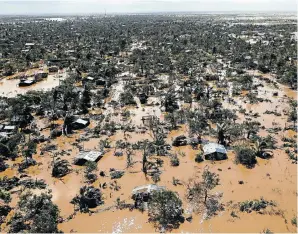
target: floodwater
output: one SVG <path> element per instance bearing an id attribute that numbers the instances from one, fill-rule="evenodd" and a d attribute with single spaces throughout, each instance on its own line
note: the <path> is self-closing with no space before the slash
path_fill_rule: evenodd
<path id="1" fill-rule="evenodd" d="M 273 150 L 273 158 L 268 160 L 257 158 L 257 164 L 251 170 L 234 163 L 235 155 L 231 149 L 228 153 L 228 160 L 217 162 L 204 161 L 197 164 L 194 159 L 199 150 L 192 149 L 189 145 L 181 147 L 172 147 L 171 153 L 177 154 L 181 164 L 177 167 L 171 166 L 169 157 L 158 157 L 165 162 L 160 169 L 162 173 L 158 184 L 178 193 L 183 202 L 185 212 L 193 216 L 192 222 L 185 221 L 179 228 L 172 231 L 181 233 L 192 232 L 212 233 L 217 232 L 253 232 L 258 233 L 267 228 L 274 232 L 296 232 L 295 227 L 291 224 L 291 220 L 297 213 L 297 168 L 288 158 L 283 149 Z M 104 183 L 108 184 L 107 189 L 101 189 L 104 199 L 104 205 L 97 207 L 92 214 L 84 214 L 78 213 L 71 219 L 58 225 L 63 232 L 111 232 L 116 233 L 133 232 L 137 233 L 146 232 L 157 232 L 153 224 L 148 222 L 147 212 L 142 213 L 137 210 L 117 210 L 115 206 L 117 198 L 128 203 L 133 204 L 131 197 L 131 190 L 137 186 L 153 183 L 152 179 L 141 171 L 142 163 L 142 152 L 137 150 L 132 154 L 133 167 L 127 168 L 126 151 L 122 150 L 123 156 L 118 157 L 114 156 L 114 148 L 116 140 L 125 140 L 132 143 L 145 139 L 152 139 L 149 130 L 145 133 L 127 133 L 126 140 L 122 131 L 118 131 L 115 135 L 109 137 L 103 136 L 79 143 L 86 150 L 98 149 L 100 140 L 107 139 L 111 141 L 112 148 L 108 149 L 98 163 L 97 174 L 101 171 L 107 173 L 105 177 L 100 177 L 91 185 L 98 187 Z M 51 144 L 56 144 L 60 153 L 63 149 L 68 153 L 58 157 L 67 160 L 71 163 L 73 170 L 70 174 L 61 179 L 56 179 L 51 176 L 53 157 L 53 152 L 47 152 L 41 155 L 40 150 L 46 143 L 39 144 L 37 155 L 33 157 L 40 165 L 28 169 L 28 174 L 33 178 L 44 179 L 52 191 L 54 203 L 58 205 L 61 212 L 61 216 L 65 219 L 74 213 L 74 207 L 70 202 L 75 195 L 79 193 L 80 187 L 86 184 L 84 177 L 84 166 L 76 166 L 72 164 L 74 157 L 78 154 L 79 150 L 75 145 L 77 138 L 90 136 L 87 130 L 80 130 L 70 136 L 62 136 L 51 142 Z M 218 215 L 208 220 L 204 220 L 202 214 L 192 213 L 191 208 L 185 197 L 187 183 L 191 178 L 200 177 L 206 167 L 220 175 L 220 184 L 212 192 L 223 192 L 222 202 L 225 208 Z M 268 129 L 276 123 L 282 127 L 287 121 L 286 116 L 263 115 L 266 110 L 274 110 L 281 111 L 288 106 L 287 100 L 283 98 L 283 94 L 295 97 L 296 93 L 282 86 L 278 97 L 272 97 L 273 87 L 266 86 L 259 89 L 259 96 L 270 99 L 273 103 L 265 103 L 253 104 L 245 103 L 245 92 L 239 97 L 235 98 L 239 105 L 254 113 L 259 112 L 261 116 L 256 119 Z M 160 106 L 142 105 L 136 100 L 139 108 L 127 107 L 114 109 L 106 104 L 105 114 L 120 112 L 126 109 L 131 111 L 132 115 L 130 119 L 135 126 L 142 125 L 141 117 L 147 115 L 155 115 L 163 120 L 163 114 L 160 110 Z M 240 213 L 237 203 L 252 199 L 258 199 L 262 197 L 267 200 L 274 200 L 277 204 L 274 213 L 259 214 L 255 212 L 249 213 Z M 180 125 L 178 129 L 170 132 L 165 140 L 171 144 L 172 139 L 180 135 L 188 135 L 188 128 L 184 125 Z M 109 100 L 118 101 L 119 93 L 123 91 L 123 83 L 119 82 L 116 86 L 112 87 L 112 96 Z M 112 180 L 109 175 L 110 168 L 126 171 L 120 179 Z M 292 131 L 285 132 L 273 135 L 278 141 L 278 147 L 282 144 L 281 139 L 283 135 L 294 138 L 296 133 Z M 7 176 L 11 177 L 17 173 L 15 168 L 0 173 L 0 177 Z M 217 141 L 212 136 L 202 136 L 204 140 Z M 178 179 L 182 185 L 173 186 L 173 178 Z M 120 115 L 110 117 L 117 122 L 121 122 Z M 150 97 L 148 103 L 160 101 L 155 97 Z M 157 157 L 153 155 L 147 159 L 154 162 Z M 230 215 L 233 210 L 239 218 L 234 218 Z M 96 122 L 92 122 L 88 128 L 96 127 Z M 238 113 L 240 120 L 244 121 L 244 116 Z M 116 184 L 121 187 L 118 191 L 114 190 Z M 17 199 L 14 195 L 12 204 L 16 204 Z M 232 106 L 225 101 L 223 106 L 228 107 Z M 43 121 L 39 120 L 38 125 L 46 125 Z M 267 135 L 267 132 L 262 130 L 260 135 Z M 46 134 L 48 130 L 44 130 L 42 134 Z M 19 158 L 14 163 L 21 162 Z M 243 184 L 238 183 L 243 180 Z"/>
<path id="2" fill-rule="evenodd" d="M 67 73 L 66 72 L 59 74 L 62 76 L 60 77 L 59 78 L 57 74 L 49 74 L 48 77 L 39 82 L 36 83 L 30 86 L 24 87 L 18 87 L 19 79 L 9 79 L 3 78 L 5 79 L 0 80 L 0 96 L 10 97 L 14 97 L 18 95 L 19 94 L 24 94 L 29 91 L 35 90 L 36 91 L 40 91 L 42 90 L 47 91 L 59 85 L 61 80 L 63 80 L 67 77 Z"/>

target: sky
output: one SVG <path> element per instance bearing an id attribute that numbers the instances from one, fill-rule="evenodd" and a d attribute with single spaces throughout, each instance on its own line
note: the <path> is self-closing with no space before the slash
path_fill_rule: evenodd
<path id="1" fill-rule="evenodd" d="M 166 12 L 203 12 L 218 11 L 222 12 L 227 11 L 245 11 L 249 12 L 254 11 L 262 12 L 266 11 L 281 12 L 297 12 L 297 4 L 296 0 L 50 0 L 52 1 L 46 0 L 0 0 L 0 14 L 5 15 L 22 14 L 29 15 L 33 14 L 37 15 L 50 14 L 83 14 L 102 13 L 107 12 L 107 14 L 112 13 L 143 13 Z"/>

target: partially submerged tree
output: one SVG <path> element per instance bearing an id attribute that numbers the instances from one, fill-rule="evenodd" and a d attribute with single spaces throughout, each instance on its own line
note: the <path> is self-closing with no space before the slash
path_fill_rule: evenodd
<path id="1" fill-rule="evenodd" d="M 89 208 L 94 208 L 98 206 L 99 205 L 103 204 L 102 195 L 101 191 L 97 188 L 95 188 L 92 186 L 89 187 L 85 186 L 81 188 L 80 189 L 80 194 L 76 196 L 72 199 L 71 203 L 75 205 L 78 205 L 81 212 L 88 212 L 89 210 Z"/>
<path id="2" fill-rule="evenodd" d="M 57 227 L 59 215 L 59 211 L 58 206 L 53 204 L 51 200 L 52 196 L 49 194 L 43 193 L 40 195 L 34 195 L 29 191 L 21 196 L 16 209 L 15 213 L 10 222 L 10 228 L 9 232 L 12 233 L 22 232 L 39 233 L 55 233 L 59 232 Z"/>
<path id="3" fill-rule="evenodd" d="M 208 168 L 203 171 L 202 180 L 199 180 L 198 177 L 191 179 L 187 185 L 187 191 L 186 196 L 194 212 L 203 213 L 205 218 L 209 218 L 217 214 L 217 212 L 223 209 L 220 200 L 222 196 L 222 193 L 215 193 L 211 191 L 219 184 L 219 178 L 217 174 L 210 172 Z"/>
<path id="4" fill-rule="evenodd" d="M 253 148 L 249 147 L 251 146 L 241 145 L 239 145 L 235 147 L 235 154 L 236 152 L 235 163 L 237 164 L 239 163 L 247 167 L 248 168 L 253 168 L 256 163 L 257 163 L 256 158 L 256 153 Z"/>
<path id="5" fill-rule="evenodd" d="M 161 228 L 167 229 L 170 228 L 174 228 L 178 227 L 182 217 L 183 211 L 182 206 L 182 202 L 176 193 L 166 190 L 164 191 L 154 191 L 148 202 L 148 211 L 150 219 L 149 220 L 156 223 Z"/>
<path id="6" fill-rule="evenodd" d="M 52 172 L 52 176 L 58 178 L 59 178 L 63 177 L 71 172 L 71 170 L 69 162 L 66 160 L 60 160 L 55 162 L 54 161 Z"/>

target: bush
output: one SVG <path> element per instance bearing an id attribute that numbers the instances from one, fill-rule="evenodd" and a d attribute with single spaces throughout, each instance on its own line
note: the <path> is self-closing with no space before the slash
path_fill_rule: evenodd
<path id="1" fill-rule="evenodd" d="M 67 160 L 61 160 L 56 162 L 55 162 L 53 166 L 52 172 L 52 176 L 58 178 L 60 178 L 66 175 L 71 172 L 70 166 Z"/>
<path id="2" fill-rule="evenodd" d="M 237 146 L 235 149 L 236 154 L 235 163 L 238 164 L 240 163 L 248 168 L 253 168 L 257 161 L 256 160 L 256 152 L 251 148 L 247 146 Z"/>
<path id="3" fill-rule="evenodd" d="M 178 157 L 176 156 L 178 155 L 175 155 L 171 157 L 171 166 L 179 166 L 180 162 Z"/>
<path id="4" fill-rule="evenodd" d="M 160 181 L 160 174 L 158 173 L 154 173 L 151 178 L 152 178 L 153 182 L 156 183 Z"/>
<path id="5" fill-rule="evenodd" d="M 203 154 L 204 153 L 198 153 L 195 158 L 195 162 L 199 163 L 204 161 L 203 156 L 202 158 Z"/>
<path id="6" fill-rule="evenodd" d="M 121 178 L 124 174 L 124 171 L 111 171 L 110 173 L 111 179 L 117 179 Z"/>
<path id="7" fill-rule="evenodd" d="M 272 201 L 267 201 L 262 198 L 259 200 L 249 200 L 242 202 L 241 202 L 239 207 L 241 212 L 245 212 L 250 213 L 252 211 L 261 211 L 259 210 L 264 209 L 268 206 L 275 206 L 275 203 Z"/>
<path id="8" fill-rule="evenodd" d="M 2 199 L 5 203 L 9 203 L 11 200 L 11 198 L 10 193 L 4 190 L 0 189 L 0 199 Z"/>
<path id="9" fill-rule="evenodd" d="M 297 218 L 295 217 L 294 216 L 291 220 L 292 225 L 296 226 L 297 228 Z"/>

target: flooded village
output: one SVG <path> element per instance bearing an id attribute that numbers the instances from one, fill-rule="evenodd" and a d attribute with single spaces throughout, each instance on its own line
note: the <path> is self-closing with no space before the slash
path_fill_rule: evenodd
<path id="1" fill-rule="evenodd" d="M 227 14 L 118 15 L 50 18 L 32 17 L 0 17 L 0 232 L 20 232 L 45 233 L 68 232 L 150 233 L 157 232 L 202 233 L 230 232 L 277 233 L 297 233 L 297 32 L 296 17 L 292 15 L 241 15 Z"/>

